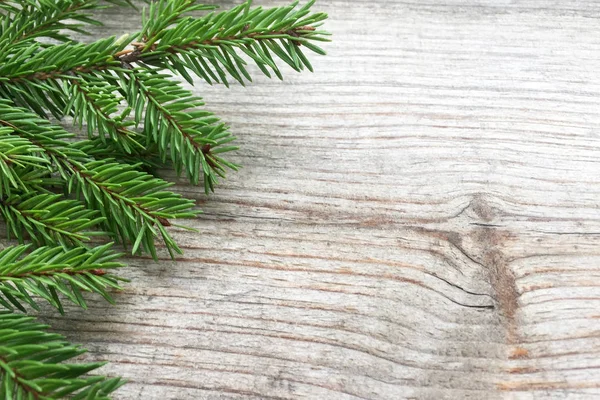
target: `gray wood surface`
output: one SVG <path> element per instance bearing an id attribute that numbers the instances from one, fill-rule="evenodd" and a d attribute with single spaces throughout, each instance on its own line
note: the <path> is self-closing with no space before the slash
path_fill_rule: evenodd
<path id="1" fill-rule="evenodd" d="M 195 90 L 232 126 L 242 148 L 233 159 L 244 166 L 207 198 L 200 188 L 179 185 L 178 190 L 197 200 L 205 215 L 186 223 L 201 230 L 201 234 L 172 230 L 186 254 L 174 263 L 163 251 L 161 262 L 133 258 L 124 274 L 132 280 L 113 308 L 97 298 L 88 311 L 69 309 L 65 318 L 47 309 L 43 318 L 71 340 L 91 350 L 83 359 L 111 361 L 104 371 L 130 380 L 115 399 L 600 399 L 600 1 L 566 0 L 410 0 L 320 1 L 314 8 L 330 13 L 327 28 L 335 34 L 326 58 L 313 57 L 316 74 L 297 74 L 285 68 L 285 83 L 259 76 L 247 88 L 198 85 Z M 133 31 L 140 25 L 135 12 L 107 10 L 102 17 L 108 25 L 96 31 L 97 37 Z M 282 5 L 284 1 L 256 0 L 255 5 Z M 220 1 L 226 8 L 240 1 Z"/>

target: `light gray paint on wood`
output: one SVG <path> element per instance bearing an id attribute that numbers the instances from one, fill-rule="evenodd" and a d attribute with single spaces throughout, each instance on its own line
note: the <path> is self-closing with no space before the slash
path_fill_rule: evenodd
<path id="1" fill-rule="evenodd" d="M 84 359 L 110 361 L 104 372 L 131 380 L 114 398 L 121 399 L 549 399 L 584 399 L 600 397 L 600 24 L 600 1 L 496 1 L 488 0 L 321 1 L 314 7 L 331 15 L 326 27 L 335 34 L 326 58 L 313 57 L 316 74 L 297 74 L 285 68 L 285 83 L 257 76 L 247 88 L 198 85 L 195 90 L 232 128 L 242 149 L 232 157 L 245 168 L 231 176 L 207 199 L 201 189 L 180 184 L 178 191 L 197 200 L 205 214 L 185 223 L 200 230 L 200 234 L 171 229 L 186 254 L 173 263 L 163 251 L 159 262 L 134 257 L 124 274 L 133 281 L 116 297 L 117 307 L 92 299 L 89 311 L 70 309 L 64 318 L 48 310 L 43 318 L 70 339 L 91 349 Z M 97 31 L 98 36 L 128 32 L 139 26 L 135 12 L 103 11 L 107 26 Z M 285 1 L 255 1 L 258 6 L 282 5 Z M 240 2 L 224 1 L 226 7 Z"/>

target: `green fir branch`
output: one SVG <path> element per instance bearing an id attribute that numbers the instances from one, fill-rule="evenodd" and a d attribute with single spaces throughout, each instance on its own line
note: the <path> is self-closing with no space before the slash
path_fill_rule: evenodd
<path id="1" fill-rule="evenodd" d="M 0 26 L 0 54 L 8 52 L 9 56 L 15 48 L 41 38 L 47 38 L 62 42 L 67 42 L 73 40 L 68 36 L 67 31 L 85 34 L 89 33 L 83 29 L 88 25 L 100 25 L 100 21 L 94 20 L 91 11 L 101 8 L 96 1 L 84 0 L 55 0 L 51 1 L 4 2 L 0 5 L 6 12 Z M 21 4 L 21 7 L 15 7 L 9 3 Z"/>
<path id="2" fill-rule="evenodd" d="M 165 228 L 172 225 L 170 219 L 195 217 L 200 211 L 193 209 L 195 201 L 182 198 L 179 194 L 164 190 L 174 185 L 139 170 L 134 166 L 118 163 L 108 159 L 100 161 L 94 161 L 84 164 L 82 170 L 74 168 L 68 184 L 68 192 L 76 194 L 92 208 L 99 210 L 105 218 L 104 226 L 117 241 L 124 244 L 133 243 L 131 252 L 135 255 L 141 248 L 157 259 L 156 249 L 154 244 L 156 237 L 161 237 L 171 255 L 181 254 L 181 250 Z"/>
<path id="3" fill-rule="evenodd" d="M 95 80 L 91 82 L 74 79 L 69 84 L 63 83 L 64 89 L 70 92 L 70 100 L 62 115 L 72 115 L 75 123 L 79 122 L 81 128 L 86 125 L 89 139 L 93 139 L 97 133 L 102 144 L 106 145 L 108 138 L 113 146 L 120 151 L 130 154 L 146 149 L 139 141 L 141 135 L 129 129 L 135 122 L 126 120 L 131 108 L 126 109 L 119 113 L 118 107 L 121 103 L 122 99 L 118 97 L 116 93 L 118 89 L 105 81 Z"/>
<path id="4" fill-rule="evenodd" d="M 27 194 L 14 194 L 0 199 L 0 213 L 5 221 L 8 239 L 16 238 L 20 243 L 24 243 L 25 239 L 32 241 L 35 245 L 60 245 L 66 248 L 73 246 L 82 246 L 84 242 L 89 241 L 91 236 L 107 235 L 105 232 L 95 230 L 106 217 L 100 217 L 97 210 L 89 209 L 81 202 L 75 200 L 63 199 L 62 195 L 43 193 L 38 194 L 34 192 Z"/>
<path id="5" fill-rule="evenodd" d="M 170 219 L 195 217 L 199 211 L 193 209 L 195 201 L 184 199 L 178 194 L 164 190 L 173 185 L 140 170 L 136 165 L 123 164 L 110 160 L 95 161 L 75 145 L 70 145 L 62 140 L 74 136 L 23 109 L 13 107 L 0 101 L 0 121 L 0 125 L 10 126 L 15 132 L 32 141 L 44 152 L 45 158 L 51 162 L 62 179 L 67 193 L 74 195 L 91 210 L 98 210 L 103 218 L 99 222 L 103 230 L 100 234 L 108 234 L 115 240 L 126 245 L 131 242 L 133 254 L 142 249 L 156 258 L 155 238 L 161 237 L 171 255 L 182 252 L 164 227 L 171 226 Z M 33 215 L 40 218 L 40 210 L 23 209 L 13 203 L 19 203 L 23 196 L 16 196 L 6 200 L 6 204 L 0 203 L 0 210 L 5 210 L 8 228 L 21 242 L 24 238 L 22 232 L 27 232 L 39 244 L 69 243 L 80 244 L 89 238 L 89 234 L 57 231 L 50 226 L 45 229 L 42 234 L 35 235 L 35 229 L 45 221 L 33 219 Z M 3 109 L 7 111 L 3 116 L 1 113 Z M 31 201 L 24 204 L 29 207 Z"/>
<path id="6" fill-rule="evenodd" d="M 59 295 L 83 308 L 88 308 L 82 293 L 87 292 L 101 294 L 108 302 L 115 303 L 107 289 L 121 289 L 118 282 L 122 280 L 106 271 L 125 266 L 115 260 L 123 255 L 111 251 L 112 243 L 92 248 L 76 247 L 67 250 L 60 246 L 36 248 L 33 252 L 27 253 L 31 246 L 27 245 L 11 246 L 0 251 L 0 304 L 10 310 L 15 307 L 26 313 L 25 304 L 39 311 L 38 303 L 33 297 L 38 297 L 46 301 L 63 313 L 63 306 Z"/>
<path id="7" fill-rule="evenodd" d="M 143 120 L 144 130 L 148 142 L 156 144 L 160 156 L 163 162 L 168 159 L 173 163 L 178 174 L 184 170 L 191 183 L 196 184 L 203 180 L 206 193 L 213 191 L 218 176 L 224 177 L 226 167 L 236 171 L 238 166 L 216 155 L 238 149 L 236 146 L 226 146 L 235 139 L 224 124 L 212 113 L 203 109 L 204 103 L 201 99 L 182 87 L 178 82 L 169 80 L 167 76 L 136 69 L 129 71 L 126 75 L 130 79 L 124 89 L 129 104 L 136 110 L 135 121 L 137 125 Z"/>
<path id="8" fill-rule="evenodd" d="M 47 326 L 35 322 L 33 318 L 8 312 L 0 312 L 0 321 L 0 399 L 26 399 L 51 400 L 63 398 L 103 400 L 109 400 L 109 395 L 125 383 L 119 378 L 107 378 L 100 376 L 86 376 L 86 374 L 104 365 L 104 363 L 70 364 L 66 362 L 86 352 L 79 347 L 70 345 L 62 335 L 46 332 Z"/>
<path id="9" fill-rule="evenodd" d="M 28 190 L 27 184 L 28 178 L 33 170 L 45 169 L 47 172 L 48 160 L 38 155 L 42 152 L 40 148 L 27 139 L 16 135 L 11 127 L 0 127 L 0 196 L 11 194 L 11 189 Z"/>
<path id="10" fill-rule="evenodd" d="M 250 10 L 250 0 L 226 12 L 208 14 L 200 18 L 188 17 L 182 18 L 181 13 L 194 10 L 194 0 L 174 0 L 180 7 L 173 6 L 168 8 L 150 7 L 142 33 L 138 38 L 144 42 L 136 46 L 136 50 L 120 59 L 129 63 L 141 62 L 169 69 L 180 74 L 192 84 L 192 79 L 184 69 L 188 69 L 209 83 L 220 82 L 228 86 L 227 73 L 243 85 L 245 80 L 251 81 L 251 77 L 245 67 L 247 63 L 240 55 L 245 55 L 252 59 L 265 75 L 270 76 L 269 68 L 282 80 L 282 75 L 275 62 L 275 56 L 297 71 L 306 69 L 314 71 L 301 47 L 322 55 L 326 52 L 312 42 L 317 41 L 328 41 L 328 33 L 317 29 L 328 16 L 324 13 L 310 13 L 314 0 L 299 8 L 297 0 L 289 6 L 267 9 L 257 8 Z M 161 21 L 179 20 L 175 27 Z"/>
<path id="11" fill-rule="evenodd" d="M 111 290 L 118 289 L 120 279 L 108 272 L 121 266 L 107 239 L 137 254 L 146 253 L 158 260 L 158 242 L 174 257 L 182 252 L 169 231 L 177 219 L 195 218 L 199 213 L 194 200 L 184 198 L 170 189 L 174 184 L 161 179 L 156 172 L 169 165 L 193 184 L 202 184 L 208 194 L 227 170 L 237 170 L 238 166 L 222 156 L 237 149 L 228 126 L 206 108 L 203 100 L 184 87 L 177 77 L 194 84 L 193 74 L 207 82 L 228 84 L 232 77 L 243 85 L 252 79 L 246 63 L 254 62 L 264 75 L 282 77 L 281 62 L 298 71 L 313 70 L 307 52 L 325 53 L 316 43 L 329 40 L 328 33 L 320 29 L 327 14 L 311 11 L 314 1 L 269 9 L 251 8 L 251 0 L 224 12 L 192 0 L 153 0 L 142 14 L 142 29 L 119 38 L 109 37 L 85 44 L 73 39 L 74 34 L 85 35 L 90 27 L 99 24 L 94 15 L 101 8 L 112 5 L 135 7 L 131 0 L 0 0 L 0 216 L 8 236 L 22 244 L 0 249 L 0 306 L 10 310 L 0 314 L 0 398 L 33 399 L 109 399 L 109 394 L 123 383 L 119 378 L 89 377 L 83 376 L 102 364 L 63 364 L 82 352 L 29 318 L 11 313 L 14 308 L 25 313 L 29 307 L 37 309 L 39 301 L 46 301 L 62 313 L 64 300 L 86 308 L 85 292 L 97 293 L 112 302 Z M 49 118 L 61 120 L 64 127 Z M 72 120 L 74 129 L 65 126 Z"/>

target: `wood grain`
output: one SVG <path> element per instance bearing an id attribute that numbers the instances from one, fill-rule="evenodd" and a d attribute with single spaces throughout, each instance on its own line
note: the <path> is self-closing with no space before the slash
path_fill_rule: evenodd
<path id="1" fill-rule="evenodd" d="M 177 190 L 197 200 L 205 215 L 185 223 L 201 230 L 201 234 L 172 230 L 186 253 L 175 263 L 163 251 L 161 262 L 132 258 L 125 275 L 132 280 L 113 307 L 92 299 L 89 312 L 70 308 L 65 318 L 46 309 L 44 319 L 73 341 L 90 348 L 85 360 L 109 360 L 105 373 L 124 376 L 131 382 L 117 392 L 116 399 L 587 399 L 600 398 L 600 111 L 600 1 L 419 0 L 319 1 L 315 7 L 331 15 L 326 27 L 335 34 L 326 58 L 313 57 L 316 74 L 297 74 L 285 68 L 285 82 L 257 77 L 247 88 L 198 85 L 195 91 L 232 126 L 242 148 L 233 158 L 245 168 L 233 174 L 207 199 L 200 189 L 181 184 Z M 108 25 L 96 31 L 97 37 L 128 32 L 140 26 L 135 14 L 106 9 L 101 17 Z M 256 0 L 255 5 L 282 5 L 284 1 Z M 220 1 L 226 8 L 239 1 Z"/>

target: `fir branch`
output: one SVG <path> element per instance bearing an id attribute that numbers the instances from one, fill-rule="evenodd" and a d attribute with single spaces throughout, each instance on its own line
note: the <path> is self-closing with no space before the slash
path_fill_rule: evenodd
<path id="1" fill-rule="evenodd" d="M 0 196 L 11 194 L 11 189 L 27 190 L 27 186 L 24 182 L 22 178 L 34 169 L 47 168 L 49 161 L 37 155 L 41 153 L 41 149 L 26 139 L 13 134 L 13 129 L 9 127 L 0 127 Z"/>
<path id="2" fill-rule="evenodd" d="M 66 43 L 43 48 L 38 44 L 34 44 L 20 51 L 12 56 L 9 61 L 0 67 L 0 82 L 9 82 L 16 83 L 26 81 L 40 81 L 54 79 L 70 79 L 74 76 L 81 75 L 89 72 L 105 70 L 120 67 L 120 62 L 112 56 L 121 50 L 128 44 L 128 40 L 116 40 L 113 36 L 90 44 Z"/>
<path id="3" fill-rule="evenodd" d="M 174 19 L 168 12 L 175 14 L 174 10 L 163 10 L 158 7 L 151 8 L 146 18 L 147 24 L 139 37 L 144 42 L 137 45 L 133 52 L 120 58 L 127 63 L 141 62 L 175 70 L 191 83 L 192 79 L 185 71 L 185 67 L 207 82 L 221 82 L 228 85 L 226 72 L 242 84 L 251 78 L 245 67 L 246 61 L 236 53 L 236 49 L 251 58 L 265 75 L 270 76 L 268 66 L 281 80 L 282 76 L 270 52 L 299 72 L 305 67 L 312 71 L 312 66 L 300 48 L 304 46 L 308 49 L 319 54 L 326 53 L 312 41 L 327 41 L 328 32 L 317 30 L 320 22 L 328 17 L 325 13 L 310 14 L 310 9 L 315 1 L 311 0 L 303 7 L 296 9 L 297 1 L 288 6 L 264 10 L 260 8 L 250 10 L 251 0 L 228 11 L 217 13 L 211 13 L 201 18 L 186 17 L 182 18 L 178 15 L 179 22 L 169 29 L 163 23 L 158 30 L 154 21 Z M 195 2 L 188 0 L 177 0 L 190 6 Z M 146 35 L 147 31 L 153 32 L 151 36 Z"/>
<path id="4" fill-rule="evenodd" d="M 162 160 L 170 159 L 179 175 L 184 169 L 191 183 L 196 184 L 200 182 L 201 171 L 206 192 L 212 191 L 217 180 L 216 175 L 224 176 L 225 167 L 235 170 L 239 167 L 221 158 L 218 154 L 238 149 L 236 146 L 225 146 L 235 139 L 213 113 L 201 109 L 204 105 L 202 99 L 183 89 L 179 83 L 169 80 L 168 76 L 152 73 L 139 69 L 128 71 L 129 81 L 123 91 L 127 93 L 127 101 L 136 111 L 136 123 L 140 122 L 145 108 L 144 125 L 147 141 L 156 144 Z"/>
<path id="5" fill-rule="evenodd" d="M 155 237 L 161 237 L 172 255 L 181 251 L 164 227 L 172 225 L 169 219 L 194 217 L 199 212 L 194 210 L 194 202 L 183 198 L 178 194 L 164 190 L 173 185 L 140 171 L 133 165 L 122 164 L 109 160 L 95 161 L 75 146 L 60 140 L 74 136 L 59 128 L 53 127 L 49 122 L 23 110 L 0 101 L 0 124 L 10 126 L 18 134 L 30 140 L 43 150 L 46 158 L 50 160 L 64 181 L 67 193 L 76 195 L 90 210 L 99 210 L 103 217 L 101 225 L 114 239 L 124 244 L 133 243 L 133 254 L 140 248 L 157 258 L 154 242 Z M 22 214 L 6 205 L 7 217 L 13 216 L 11 226 L 15 235 L 19 232 L 17 223 L 24 218 L 16 218 Z M 78 235 L 62 238 L 80 242 L 88 237 Z M 23 223 L 25 227 L 36 225 L 29 219 L 25 219 L 29 224 Z M 44 242 L 51 244 L 62 237 L 54 238 Z M 52 128 L 47 131 L 51 136 L 44 135 L 45 128 Z M 25 210 L 25 216 L 29 217 L 32 211 Z M 21 241 L 23 236 L 17 236 Z"/>
<path id="6" fill-rule="evenodd" d="M 327 32 L 316 29 L 327 16 L 323 13 L 310 14 L 310 9 L 315 0 L 296 10 L 297 1 L 289 6 L 264 10 L 260 8 L 249 11 L 250 1 L 228 11 L 216 14 L 211 13 L 202 18 L 182 17 L 181 14 L 188 11 L 213 9 L 212 6 L 196 6 L 192 0 L 161 1 L 151 6 L 143 31 L 128 38 L 138 37 L 144 42 L 133 42 L 134 50 L 123 50 L 130 40 L 109 38 L 87 45 L 80 44 L 56 46 L 40 51 L 31 48 L 14 56 L 7 65 L 0 69 L 0 76 L 5 76 L 3 84 L 62 79 L 103 71 L 117 71 L 134 63 L 143 63 L 173 70 L 192 83 L 185 67 L 210 83 L 217 82 L 228 84 L 225 71 L 241 83 L 252 79 L 245 68 L 246 62 L 237 54 L 237 50 L 250 57 L 266 75 L 271 76 L 266 66 L 271 68 L 281 80 L 282 76 L 271 52 L 299 72 L 305 67 L 312 71 L 312 66 L 300 48 L 302 45 L 319 54 L 326 53 L 311 41 L 327 41 Z M 176 26 L 167 29 L 176 20 Z"/>
<path id="7" fill-rule="evenodd" d="M 171 160 L 179 174 L 184 170 L 192 184 L 198 184 L 202 179 L 207 193 L 214 190 L 214 186 L 218 181 L 217 176 L 225 177 L 225 168 L 236 170 L 238 166 L 222 158 L 220 154 L 237 149 L 236 146 L 225 146 L 235 139 L 214 114 L 201 109 L 205 103 L 189 91 L 182 88 L 179 83 L 170 80 L 168 75 L 154 73 L 143 69 L 117 69 L 114 76 L 110 74 L 94 75 L 88 74 L 76 79 L 72 77 L 63 83 L 62 88 L 56 89 L 51 82 L 42 89 L 35 87 L 31 89 L 29 97 L 43 97 L 45 93 L 60 93 L 59 99 L 54 101 L 52 96 L 44 97 L 46 107 L 59 117 L 65 114 L 72 113 L 76 121 L 85 122 L 90 136 L 97 132 L 102 140 L 106 136 L 111 138 L 112 143 L 121 153 L 134 154 L 143 148 L 137 133 L 129 129 L 132 123 L 126 119 L 130 111 L 135 110 L 135 124 L 139 125 L 143 117 L 147 145 L 155 144 L 162 161 Z M 112 116 L 121 100 L 114 95 L 115 90 L 125 95 L 128 106 L 119 116 Z M 10 93 L 15 96 L 20 96 L 23 91 Z M 68 91 L 70 100 L 65 104 Z M 44 110 L 34 110 L 41 114 Z M 70 88 L 65 86 L 69 82 Z"/>
<path id="8" fill-rule="evenodd" d="M 55 307 L 62 313 L 64 312 L 59 293 L 75 304 L 87 308 L 82 292 L 91 292 L 101 294 L 108 302 L 115 303 L 106 289 L 121 289 L 118 283 L 120 279 L 106 271 L 124 266 L 115 260 L 123 255 L 111 251 L 111 243 L 91 249 L 77 247 L 67 250 L 62 247 L 40 247 L 29 253 L 25 253 L 30 249 L 29 245 L 11 246 L 0 251 L 0 304 L 9 309 L 15 307 L 25 313 L 24 303 L 36 309 L 40 309 L 32 296 L 37 296 L 45 300 Z"/>
<path id="9" fill-rule="evenodd" d="M 11 51 L 17 46 L 41 38 L 48 38 L 63 42 L 72 41 L 65 31 L 89 34 L 82 28 L 86 25 L 99 25 L 100 23 L 92 18 L 92 14 L 81 12 L 95 10 L 101 8 L 96 1 L 88 0 L 55 0 L 51 2 L 43 1 L 32 1 L 26 2 L 18 9 L 6 4 L 4 9 L 8 11 L 0 26 L 0 52 Z M 73 23 L 75 21 L 80 23 Z"/>
<path id="10" fill-rule="evenodd" d="M 252 79 L 245 65 L 249 58 L 268 76 L 282 76 L 276 61 L 280 59 L 296 70 L 313 69 L 302 49 L 325 54 L 314 42 L 327 40 L 328 33 L 318 29 L 327 15 L 310 11 L 314 0 L 299 8 L 297 3 L 271 9 L 251 9 L 249 0 L 227 12 L 213 12 L 214 6 L 198 4 L 192 0 L 155 0 L 143 15 L 143 29 L 115 40 L 114 36 L 84 45 L 70 38 L 73 32 L 85 34 L 86 27 L 98 23 L 90 13 L 108 4 L 132 6 L 131 0 L 0 0 L 0 216 L 5 222 L 8 235 L 33 246 L 17 245 L 0 251 L 0 306 L 25 311 L 42 299 L 63 312 L 63 298 L 85 308 L 84 292 L 98 293 L 111 302 L 110 289 L 119 289 L 119 279 L 106 271 L 121 266 L 107 244 L 88 249 L 82 245 L 96 235 L 108 236 L 138 254 L 145 251 L 157 259 L 156 240 L 162 240 L 172 256 L 181 251 L 167 230 L 174 219 L 196 217 L 194 202 L 168 190 L 173 185 L 147 172 L 172 163 L 178 174 L 184 173 L 193 184 L 203 181 L 207 194 L 226 170 L 238 167 L 220 156 L 236 148 L 229 143 L 234 139 L 226 125 L 204 107 L 204 102 L 164 72 L 170 72 L 194 83 L 189 71 L 210 83 L 221 82 L 228 85 L 229 75 L 242 84 Z M 61 398 L 108 400 L 108 394 L 122 384 L 121 380 L 81 376 L 101 364 L 73 365 L 59 363 L 82 353 L 28 318 L 0 312 L 0 398 L 56 399 Z M 48 121 L 49 113 L 58 119 L 69 117 L 81 128 L 86 125 L 88 137 L 84 139 Z"/>
<path id="11" fill-rule="evenodd" d="M 136 136 L 136 142 L 140 144 L 142 148 L 135 148 L 132 152 L 128 152 L 119 145 L 111 141 L 103 141 L 97 137 L 88 140 L 78 141 L 71 144 L 70 147 L 77 149 L 94 159 L 100 159 L 113 158 L 118 162 L 122 164 L 129 164 L 138 170 L 148 172 L 153 171 L 152 175 L 156 175 L 154 172 L 165 165 L 163 161 L 158 157 L 157 152 L 156 145 L 147 141 L 145 136 Z"/>
<path id="12" fill-rule="evenodd" d="M 147 17 L 145 11 L 142 15 L 142 21 L 143 29 L 139 35 L 145 42 L 155 39 L 163 31 L 173 24 L 182 19 L 185 13 L 197 11 L 207 11 L 216 9 L 218 7 L 213 5 L 197 4 L 195 0 L 173 0 L 169 1 L 158 1 L 152 4 Z"/>
<path id="13" fill-rule="evenodd" d="M 22 244 L 26 238 L 38 245 L 60 245 L 66 248 L 73 245 L 80 246 L 94 235 L 105 235 L 104 232 L 92 230 L 106 219 L 98 216 L 99 212 L 93 209 L 87 209 L 83 203 L 73 200 L 63 199 L 61 195 L 56 195 L 45 193 L 31 193 L 29 194 L 14 194 L 0 199 L 0 212 L 6 223 L 7 235 L 9 239 L 13 236 Z"/>
<path id="14" fill-rule="evenodd" d="M 48 110 L 56 119 L 62 119 L 72 94 L 64 89 L 65 80 L 70 84 L 76 79 L 83 79 L 89 81 L 96 79 L 95 73 L 112 69 L 119 70 L 121 63 L 113 58 L 113 54 L 123 48 L 127 43 L 127 39 L 119 41 L 114 38 L 100 40 L 90 44 L 80 44 L 66 43 L 59 45 L 54 45 L 44 49 L 40 44 L 33 44 L 20 50 L 14 54 L 4 63 L 0 65 L 0 96 L 11 100 L 17 105 L 29 108 L 46 119 Z"/>
<path id="15" fill-rule="evenodd" d="M 64 90 L 70 93 L 70 101 L 63 112 L 63 115 L 72 115 L 76 124 L 78 120 L 81 128 L 84 122 L 86 124 L 89 138 L 93 139 L 97 131 L 102 144 L 107 144 L 106 137 L 108 136 L 115 148 L 128 154 L 145 149 L 139 141 L 139 134 L 129 129 L 133 122 L 125 120 L 132 108 L 126 109 L 116 116 L 110 115 L 118 112 L 118 107 L 121 103 L 121 99 L 114 94 L 119 90 L 107 82 L 96 80 L 89 82 L 82 80 L 74 79 L 69 82 L 71 87 L 65 81 Z"/>
<path id="16" fill-rule="evenodd" d="M 41 150 L 39 156 L 47 160 L 56 170 L 63 179 L 67 179 L 70 175 L 71 167 L 90 160 L 88 155 L 66 142 L 75 139 L 74 134 L 65 130 L 61 127 L 55 125 L 46 119 L 41 118 L 25 109 L 19 107 L 15 107 L 11 102 L 4 99 L 0 99 L 0 126 L 8 127 L 17 135 L 28 140 L 35 145 Z"/>
<path id="17" fill-rule="evenodd" d="M 83 377 L 89 372 L 101 367 L 105 363 L 68 364 L 64 362 L 80 355 L 86 351 L 78 347 L 68 344 L 63 336 L 46 332 L 47 326 L 36 323 L 33 318 L 4 311 L 0 316 L 0 379 L 2 383 L 0 390 L 0 397 L 4 399 L 25 399 L 52 400 L 66 397 L 82 399 L 109 400 L 108 395 L 125 383 L 119 378 L 107 378 L 100 376 Z"/>
<path id="18" fill-rule="evenodd" d="M 157 236 L 162 238 L 171 256 L 182 252 L 165 228 L 172 225 L 169 219 L 194 217 L 200 212 L 193 209 L 195 201 L 184 199 L 178 194 L 165 190 L 173 184 L 154 177 L 129 165 L 113 162 L 109 159 L 85 164 L 82 170 L 74 169 L 68 184 L 69 191 L 78 194 L 92 209 L 99 209 L 106 218 L 104 225 L 108 230 L 116 235 L 116 239 L 125 245 L 133 243 L 132 253 L 134 254 L 143 249 L 157 259 L 154 240 Z"/>

